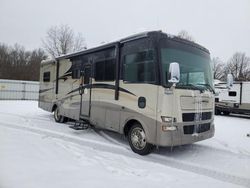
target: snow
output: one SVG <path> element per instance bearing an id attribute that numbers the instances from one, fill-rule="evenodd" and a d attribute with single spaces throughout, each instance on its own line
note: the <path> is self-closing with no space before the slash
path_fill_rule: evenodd
<path id="1" fill-rule="evenodd" d="M 215 116 L 216 130 L 215 137 L 211 139 L 185 146 L 170 148 L 161 148 L 146 156 L 140 156 L 132 152 L 123 136 L 114 133 L 89 129 L 84 131 L 75 131 L 68 128 L 70 123 L 64 124 L 59 124 L 54 122 L 52 114 L 44 111 L 37 107 L 37 102 L 31 101 L 0 101 L 0 188 L 40 188 L 93 187 L 183 187 L 250 187 L 250 137 L 245 136 L 250 132 L 250 119 L 241 117 Z"/>

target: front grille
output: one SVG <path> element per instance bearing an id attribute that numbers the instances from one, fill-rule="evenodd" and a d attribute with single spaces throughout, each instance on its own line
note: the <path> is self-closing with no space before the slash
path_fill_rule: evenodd
<path id="1" fill-rule="evenodd" d="M 185 126 L 183 127 L 184 133 L 185 134 L 193 134 L 194 132 L 194 125 L 188 125 L 190 126 Z"/>
<path id="2" fill-rule="evenodd" d="M 192 134 L 196 132 L 197 133 L 200 133 L 205 132 L 209 130 L 210 130 L 210 123 L 204 123 L 206 124 L 191 125 L 183 126 L 184 135 L 185 134 Z M 196 127 L 196 131 L 195 130 Z"/>
<path id="3" fill-rule="evenodd" d="M 200 113 L 183 113 L 182 116 L 183 122 L 186 122 L 198 120 L 207 120 L 211 119 L 212 115 L 212 112 L 204 112 Z"/>

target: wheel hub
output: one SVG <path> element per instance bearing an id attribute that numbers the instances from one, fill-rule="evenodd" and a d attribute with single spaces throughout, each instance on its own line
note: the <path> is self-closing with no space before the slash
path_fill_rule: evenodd
<path id="1" fill-rule="evenodd" d="M 133 129 L 131 135 L 131 140 L 133 145 L 136 149 L 140 150 L 145 149 L 143 148 L 147 145 L 146 144 L 145 134 L 142 128 L 140 128 L 136 127 L 138 128 Z"/>

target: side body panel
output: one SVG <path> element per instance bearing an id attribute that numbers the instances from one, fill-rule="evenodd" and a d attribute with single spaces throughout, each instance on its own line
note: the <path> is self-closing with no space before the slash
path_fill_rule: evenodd
<path id="1" fill-rule="evenodd" d="M 250 104 L 250 96 L 249 98 L 250 90 L 250 82 L 242 82 L 242 103 Z"/>
<path id="2" fill-rule="evenodd" d="M 52 111 L 53 103 L 53 102 L 55 99 L 55 89 L 56 81 L 55 83 L 56 77 L 56 69 L 55 62 L 51 61 L 52 62 L 47 62 L 41 63 L 40 72 L 40 79 L 39 98 L 39 102 L 38 106 L 43 109 L 50 112 Z M 48 81 L 47 79 L 45 82 L 44 78 L 45 80 L 44 76 L 47 76 Z"/>
<path id="3" fill-rule="evenodd" d="M 220 84 L 215 86 L 216 94 L 217 92 L 216 101 L 216 109 L 221 111 L 237 113 L 250 113 L 250 100 L 249 96 L 250 90 L 250 82 L 238 82 L 234 83 L 232 88 L 228 89 L 225 84 Z M 234 93 L 234 95 L 230 97 L 230 93 Z"/>
<path id="4" fill-rule="evenodd" d="M 156 118 L 158 94 L 158 90 L 159 86 L 151 84 L 127 84 L 122 81 L 120 81 L 120 87 L 132 93 L 123 92 L 119 92 L 119 98 L 120 102 L 118 104 L 120 107 L 120 125 L 121 123 L 120 133 L 123 133 L 124 129 L 124 127 L 129 120 L 137 120 L 143 127 L 146 135 L 147 141 L 147 142 L 152 143 L 156 143 Z M 146 100 L 146 104 L 145 108 L 140 108 L 138 105 L 138 101 L 140 97 L 144 97 Z"/>
<path id="5" fill-rule="evenodd" d="M 240 84 L 236 83 L 238 84 L 234 84 L 232 88 L 230 89 L 227 88 L 226 85 L 222 85 L 219 87 L 215 86 L 215 90 L 217 94 L 217 97 L 215 98 L 218 98 L 220 102 L 230 102 L 230 101 L 234 103 L 240 103 L 240 91 L 241 93 L 240 86 L 241 88 Z M 236 94 L 235 96 L 231 96 L 230 97 L 229 92 L 235 92 Z"/>
<path id="6" fill-rule="evenodd" d="M 59 113 L 64 116 L 67 117 L 74 119 L 79 119 L 79 113 L 80 105 L 79 103 L 80 99 L 77 103 L 75 97 L 79 96 L 79 92 L 71 92 L 73 91 L 79 87 L 78 82 L 79 84 L 79 79 L 72 79 L 72 62 L 68 59 L 63 59 L 59 61 L 59 67 L 58 84 L 58 88 L 57 101 L 55 102 L 59 108 Z"/>
<path id="7" fill-rule="evenodd" d="M 119 131 L 120 121 L 120 108 L 117 104 L 117 101 L 115 99 L 115 74 L 116 66 L 120 62 L 116 61 L 117 51 L 117 46 L 112 46 L 92 54 L 92 67 L 93 73 L 92 71 L 91 97 L 91 104 L 90 119 L 91 123 L 97 127 L 114 131 Z"/>
<path id="8" fill-rule="evenodd" d="M 112 82 L 96 82 L 94 78 L 92 84 L 92 89 L 91 94 L 92 92 L 91 101 L 91 113 L 90 111 L 91 119 L 91 123 L 95 125 L 100 128 L 109 129 L 109 130 L 118 131 L 119 129 L 120 106 L 117 106 L 117 102 L 114 97 L 115 92 L 114 87 L 114 81 Z"/>

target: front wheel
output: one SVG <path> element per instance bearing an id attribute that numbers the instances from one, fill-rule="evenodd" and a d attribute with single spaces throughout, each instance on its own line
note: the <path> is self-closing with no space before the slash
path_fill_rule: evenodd
<path id="1" fill-rule="evenodd" d="M 137 123 L 133 125 L 129 131 L 128 136 L 129 143 L 132 150 L 136 153 L 137 153 L 141 155 L 145 155 L 149 154 L 152 150 L 153 149 L 153 145 L 149 143 L 147 143 L 146 138 L 145 132 L 140 124 Z"/>
<path id="2" fill-rule="evenodd" d="M 54 111 L 54 117 L 55 121 L 59 123 L 63 123 L 64 121 L 64 116 L 60 115 L 59 112 L 59 108 L 57 107 Z"/>
<path id="3" fill-rule="evenodd" d="M 217 109 L 215 109 L 215 115 L 221 115 L 221 111 Z"/>
<path id="4" fill-rule="evenodd" d="M 231 113 L 228 111 L 223 111 L 223 115 L 229 116 L 228 115 Z"/>

